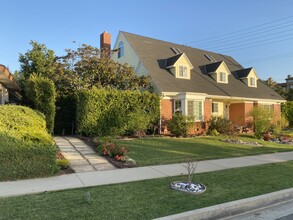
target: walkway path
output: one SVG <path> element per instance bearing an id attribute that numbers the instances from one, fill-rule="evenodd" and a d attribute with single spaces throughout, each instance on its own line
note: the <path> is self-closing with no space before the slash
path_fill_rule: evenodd
<path id="1" fill-rule="evenodd" d="M 34 193 L 41 192 L 84 187 L 121 183 L 134 181 L 182 175 L 187 173 L 183 163 L 179 164 L 161 165 L 155 166 L 143 167 L 119 169 L 78 173 L 44 178 L 24 180 L 5 182 L 0 182 L 0 197 Z M 196 173 L 200 173 L 226 169 L 240 167 L 253 166 L 262 164 L 282 162 L 293 160 L 293 152 L 283 152 L 281 153 L 267 154 L 234 158 L 199 161 L 197 166 Z"/>
<path id="2" fill-rule="evenodd" d="M 70 167 L 77 173 L 95 171 L 99 171 L 116 169 L 113 165 L 109 163 L 106 159 L 98 155 L 91 147 L 86 144 L 80 139 L 73 137 L 55 137 L 54 139 L 59 148 L 61 153 L 69 162 Z"/>

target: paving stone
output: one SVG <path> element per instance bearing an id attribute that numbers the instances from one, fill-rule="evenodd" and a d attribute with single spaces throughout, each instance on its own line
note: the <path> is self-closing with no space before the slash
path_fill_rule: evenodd
<path id="1" fill-rule="evenodd" d="M 110 170 L 116 169 L 116 167 L 109 163 L 104 163 L 102 164 L 93 164 L 93 167 L 97 170 L 99 171 Z"/>
<path id="2" fill-rule="evenodd" d="M 71 160 L 69 161 L 70 167 L 72 166 L 79 165 L 77 166 L 86 165 L 90 165 L 88 161 L 84 159 L 73 159 L 75 160 Z"/>
<path id="3" fill-rule="evenodd" d="M 103 158 L 97 158 L 99 157 L 95 158 L 88 159 L 89 162 L 94 165 L 95 164 L 104 164 L 109 162 L 107 160 Z"/>
<path id="4" fill-rule="evenodd" d="M 77 152 L 63 152 L 62 154 L 67 160 L 82 159 L 84 158 Z"/>
<path id="5" fill-rule="evenodd" d="M 71 167 L 76 173 L 80 173 L 85 172 L 95 171 L 95 169 L 90 165 L 86 165 L 88 166 L 82 165 L 84 166 L 71 166 Z"/>

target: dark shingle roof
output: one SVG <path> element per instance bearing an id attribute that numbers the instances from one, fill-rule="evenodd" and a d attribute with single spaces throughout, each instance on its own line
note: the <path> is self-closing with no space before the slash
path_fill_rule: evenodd
<path id="1" fill-rule="evenodd" d="M 184 53 L 179 53 L 181 54 L 177 54 L 171 57 L 166 60 L 166 67 L 173 66 L 182 55 Z"/>
<path id="2" fill-rule="evenodd" d="M 259 80 L 258 81 L 257 88 L 248 87 L 245 83 L 231 75 L 228 76 L 229 84 L 218 83 L 209 75 L 205 74 L 204 66 L 211 64 L 210 60 L 206 58 L 206 54 L 213 57 L 216 61 L 225 61 L 226 64 L 231 73 L 244 68 L 239 63 L 229 56 L 202 50 L 186 46 L 176 44 L 147 37 L 137 35 L 125 32 L 121 32 L 127 41 L 131 46 L 139 58 L 144 67 L 148 70 L 154 84 L 162 92 L 183 92 L 206 93 L 210 95 L 241 97 L 264 99 L 283 100 L 282 97 Z M 190 80 L 182 79 L 174 77 L 171 73 L 161 66 L 160 62 L 166 62 L 167 58 L 174 57 L 174 52 L 170 49 L 171 47 L 179 49 L 183 54 L 184 52 L 194 67 L 191 71 L 191 75 Z"/>
<path id="3" fill-rule="evenodd" d="M 244 78 L 248 76 L 252 69 L 252 67 L 250 68 L 242 69 L 234 72 L 234 76 L 239 79 Z"/>
<path id="4" fill-rule="evenodd" d="M 217 62 L 205 65 L 206 73 L 208 73 L 215 72 L 219 67 L 222 63 L 222 61 L 218 61 L 220 62 Z"/>

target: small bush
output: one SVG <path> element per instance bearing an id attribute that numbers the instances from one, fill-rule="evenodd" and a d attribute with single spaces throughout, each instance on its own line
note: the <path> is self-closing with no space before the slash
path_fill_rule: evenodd
<path id="1" fill-rule="evenodd" d="M 177 136 L 186 136 L 188 133 L 189 129 L 193 126 L 194 122 L 192 119 L 192 118 L 185 116 L 180 112 L 176 112 L 171 119 L 166 121 L 166 124 L 169 131 L 173 134 Z"/>
<path id="2" fill-rule="evenodd" d="M 210 135 L 212 131 L 215 130 L 219 133 L 222 134 L 226 134 L 231 133 L 233 128 L 232 127 L 232 122 L 227 119 L 220 117 L 212 116 L 209 122 L 208 134 L 209 133 Z"/>
<path id="3" fill-rule="evenodd" d="M 61 169 L 65 169 L 68 168 L 69 164 L 69 161 L 66 159 L 57 159 L 57 164 Z"/>
<path id="4" fill-rule="evenodd" d="M 218 136 L 220 133 L 215 129 L 212 130 L 208 133 L 213 136 Z"/>
<path id="5" fill-rule="evenodd" d="M 269 112 L 268 110 L 261 107 L 262 106 L 257 106 L 259 107 L 254 108 L 251 114 L 253 116 L 254 134 L 255 132 L 254 136 L 257 138 L 262 138 L 264 133 L 269 132 L 269 129 L 270 131 L 272 125 L 273 113 Z"/>
<path id="6" fill-rule="evenodd" d="M 100 155 L 107 156 L 111 158 L 113 158 L 118 161 L 124 161 L 126 154 L 128 150 L 127 148 L 121 145 L 114 142 L 103 142 L 98 145 L 97 150 Z"/>

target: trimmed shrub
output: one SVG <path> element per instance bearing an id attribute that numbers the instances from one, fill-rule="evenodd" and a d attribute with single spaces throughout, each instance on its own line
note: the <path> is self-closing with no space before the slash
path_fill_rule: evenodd
<path id="1" fill-rule="evenodd" d="M 188 130 L 193 126 L 194 122 L 190 117 L 185 116 L 180 112 L 176 112 L 172 117 L 171 119 L 166 121 L 166 124 L 169 131 L 173 134 L 177 136 L 185 136 L 188 134 Z"/>
<path id="2" fill-rule="evenodd" d="M 227 119 L 220 117 L 216 116 L 212 116 L 210 120 L 209 119 L 209 124 L 208 133 L 212 135 L 211 133 L 213 133 L 212 131 L 216 130 L 219 134 L 227 134 L 231 132 L 232 132 L 232 122 Z"/>
<path id="3" fill-rule="evenodd" d="M 156 95 L 148 92 L 130 91 L 121 91 L 110 89 L 102 89 L 92 88 L 94 89 L 81 91 L 78 96 L 77 107 L 77 132 L 89 136 L 109 136 L 122 135 L 128 132 L 133 133 L 137 130 L 145 130 L 157 122 L 159 115 L 159 97 Z"/>
<path id="4" fill-rule="evenodd" d="M 55 110 L 56 112 L 55 105 L 55 101 L 56 97 L 55 86 L 52 80 L 48 79 L 49 78 L 42 77 L 35 74 L 32 74 L 26 82 L 25 85 L 25 94 L 27 99 L 32 102 L 32 107 L 43 113 L 45 115 L 47 131 L 50 133 L 53 133 L 54 126 Z"/>
<path id="5" fill-rule="evenodd" d="M 45 118 L 43 114 L 37 111 L 35 111 L 27 107 L 20 106 L 6 105 L 2 105 L 0 108 L 0 132 L 16 139 L 25 141 L 25 142 L 45 144 L 52 144 L 53 142 L 52 137 L 47 133 L 46 128 Z"/>
<path id="6" fill-rule="evenodd" d="M 46 131 L 46 127 L 44 117 L 44 115 L 27 107 L 3 105 L 5 106 L 0 106 L 0 156 L 0 181 L 47 176 L 51 175 L 57 171 L 58 169 L 55 156 L 56 152 L 56 148 L 53 144 L 52 138 Z"/>

